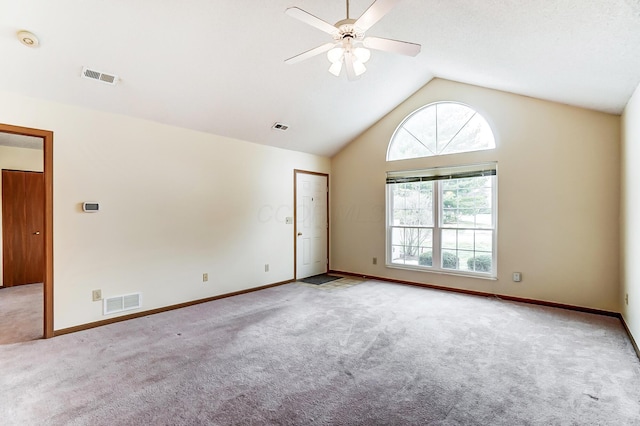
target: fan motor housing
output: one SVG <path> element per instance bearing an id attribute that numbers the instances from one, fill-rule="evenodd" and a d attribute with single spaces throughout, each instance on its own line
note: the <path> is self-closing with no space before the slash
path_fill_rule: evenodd
<path id="1" fill-rule="evenodd" d="M 353 19 L 345 19 L 337 22 L 334 26 L 338 28 L 338 33 L 334 35 L 334 39 L 339 41 L 346 38 L 350 38 L 356 40 L 362 40 L 364 37 L 364 32 L 361 31 L 353 24 L 357 21 Z"/>

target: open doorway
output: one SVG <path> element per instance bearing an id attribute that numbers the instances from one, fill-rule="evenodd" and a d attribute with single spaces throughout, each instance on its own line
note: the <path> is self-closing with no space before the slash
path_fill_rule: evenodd
<path id="1" fill-rule="evenodd" d="M 0 328 L 0 343 L 13 343 L 44 337 L 53 337 L 53 296 L 52 175 L 52 153 L 53 133 L 49 131 L 0 124 L 0 162 L 2 191 L 0 216 L 1 224 L 1 275 L 0 305 L 3 309 L 1 315 L 10 316 L 10 322 L 4 317 Z"/>

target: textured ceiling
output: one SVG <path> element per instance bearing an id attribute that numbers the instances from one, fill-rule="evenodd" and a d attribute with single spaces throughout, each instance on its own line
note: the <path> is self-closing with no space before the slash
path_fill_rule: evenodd
<path id="1" fill-rule="evenodd" d="M 423 51 L 414 58 L 375 51 L 365 74 L 355 83 L 329 75 L 327 58 L 322 55 L 292 66 L 283 60 L 328 41 L 329 36 L 284 14 L 286 7 L 297 6 L 333 24 L 346 16 L 342 0 L 125 0 L 97 1 L 75 0 L 0 0 L 0 89 L 46 99 L 114 112 L 268 145 L 323 155 L 332 155 L 435 76 L 613 113 L 620 113 L 640 80 L 640 0 L 542 0 L 403 0 L 366 34 L 421 43 Z M 119 75 L 123 81 L 115 87 L 79 78 L 83 66 Z M 35 50 L 18 43 L 15 33 L 24 28 L 37 34 L 42 45 Z M 356 18 L 369 6 L 372 0 L 351 0 L 351 15 Z M 276 120 L 292 126 L 285 133 L 270 129 Z"/>

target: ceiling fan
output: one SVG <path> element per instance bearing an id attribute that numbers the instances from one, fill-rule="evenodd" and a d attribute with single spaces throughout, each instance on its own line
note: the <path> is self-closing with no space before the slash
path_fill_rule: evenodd
<path id="1" fill-rule="evenodd" d="M 377 0 L 356 20 L 349 18 L 349 0 L 346 0 L 347 18 L 340 21 L 333 25 L 297 7 L 291 7 L 285 10 L 286 14 L 331 35 L 334 40 L 285 60 L 285 63 L 293 64 L 326 52 L 329 60 L 332 64 L 328 70 L 335 76 L 339 76 L 344 65 L 349 80 L 354 80 L 366 71 L 365 63 L 369 60 L 371 54 L 369 49 L 384 51 L 411 56 L 416 56 L 422 47 L 418 44 L 378 37 L 365 37 L 365 32 L 376 23 L 394 7 L 401 0 Z"/>

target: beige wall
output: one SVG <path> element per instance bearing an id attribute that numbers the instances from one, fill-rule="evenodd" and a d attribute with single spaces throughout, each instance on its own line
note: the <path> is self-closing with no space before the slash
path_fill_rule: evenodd
<path id="1" fill-rule="evenodd" d="M 619 312 L 619 215 L 620 117 L 439 79 L 435 79 L 424 87 L 332 158 L 331 268 L 336 270 L 554 302 Z M 467 163 L 498 161 L 498 281 L 385 268 L 385 172 L 389 170 L 415 169 Z M 418 108 L 443 99 L 465 103 L 481 112 L 493 127 L 497 143 L 496 150 L 386 163 L 385 159 L 388 143 L 395 129 L 406 116 Z M 522 283 L 513 283 L 510 276 L 515 270 L 523 273 Z M 372 265 L 372 257 L 377 257 L 378 265 Z"/>
<path id="2" fill-rule="evenodd" d="M 623 160 L 622 171 L 622 234 L 621 243 L 623 255 L 621 264 L 622 268 L 622 280 L 621 303 L 623 316 L 636 342 L 640 343 L 640 265 L 638 261 L 640 257 L 640 123 L 640 85 L 625 109 L 622 119 L 622 156 Z M 628 306 L 625 301 L 625 295 L 628 295 Z"/>
<path id="3" fill-rule="evenodd" d="M 0 146 L 0 170 L 4 169 L 30 171 L 43 171 L 43 154 L 42 150 L 3 146 Z M 0 260 L 2 259 L 2 214 L 2 199 L 0 196 Z M 3 277 L 2 262 L 0 261 L 0 287 L 3 282 Z M 1 187 L 1 175 L 0 177 L 0 189 Z"/>
<path id="4" fill-rule="evenodd" d="M 282 281 L 293 278 L 293 228 L 284 224 L 284 215 L 273 216 L 266 213 L 292 210 L 294 168 L 331 173 L 331 269 L 617 311 L 619 306 L 620 117 L 439 79 L 435 79 L 349 145 L 331 160 L 150 122 L 3 93 L 0 99 L 0 115 L 7 124 L 54 130 L 54 222 L 55 330 L 103 319 L 101 302 L 91 302 L 91 290 L 101 289 L 105 297 L 141 291 L 145 310 Z M 499 173 L 498 281 L 385 268 L 384 183 L 385 171 L 479 162 L 498 161 Z M 491 151 L 385 163 L 388 140 L 402 119 L 419 107 L 441 99 L 466 103 L 483 113 L 495 130 L 498 147 Z M 101 212 L 94 214 L 81 213 L 81 201 L 100 201 Z M 638 94 L 626 113 L 638 117 Z M 640 325 L 628 309 L 625 314 L 637 333 Z M 523 283 L 511 282 L 512 271 L 523 272 Z M 204 271 L 210 274 L 209 283 L 201 283 Z M 637 287 L 629 302 L 640 300 Z M 264 263 L 270 263 L 270 272 L 264 273 Z M 378 257 L 378 265 L 372 265 L 372 257 Z"/>
<path id="5" fill-rule="evenodd" d="M 156 308 L 292 279 L 294 262 L 293 226 L 284 223 L 284 212 L 293 217 L 293 169 L 329 172 L 330 159 L 274 148 L 116 115 L 3 93 L 0 97 L 0 115 L 5 123 L 54 131 L 54 326 L 56 330 L 103 319 L 101 302 L 91 302 L 91 290 L 101 289 L 104 297 L 141 291 L 144 310 Z M 100 213 L 83 213 L 79 204 L 84 201 L 98 201 L 102 207 Z M 204 272 L 209 274 L 208 284 L 201 281 Z M 267 214 L 277 210 L 281 216 Z"/>

